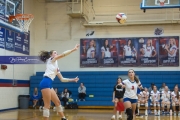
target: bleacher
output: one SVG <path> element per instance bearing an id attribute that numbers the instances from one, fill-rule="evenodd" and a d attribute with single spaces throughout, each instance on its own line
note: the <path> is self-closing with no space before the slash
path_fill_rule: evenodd
<path id="1" fill-rule="evenodd" d="M 83 82 L 86 87 L 87 96 L 86 97 L 86 101 L 77 101 L 79 108 L 112 108 L 113 105 L 112 100 L 112 96 L 113 88 L 116 83 L 118 76 L 122 76 L 127 75 L 127 71 L 90 71 L 86 72 L 61 72 L 63 76 L 64 77 L 69 78 L 73 78 L 77 76 L 80 78 L 79 82 L 77 83 L 72 83 L 74 82 L 68 83 L 63 83 L 57 78 L 54 79 L 53 86 L 54 88 L 58 88 L 58 90 L 61 94 L 64 88 L 68 88 L 72 93 L 72 98 L 73 98 L 75 102 L 77 98 L 78 100 L 78 88 L 81 82 Z M 179 84 L 180 82 L 180 71 L 137 71 L 135 72 L 138 76 L 143 86 L 149 88 L 152 82 L 156 84 L 158 88 L 159 89 L 164 81 L 168 87 L 169 87 L 172 91 L 175 84 Z M 32 93 L 34 88 L 35 87 L 39 87 L 39 84 L 43 77 L 44 72 L 36 72 L 36 75 L 30 77 L 30 93 Z M 94 95 L 94 97 L 89 97 L 89 95 Z"/>

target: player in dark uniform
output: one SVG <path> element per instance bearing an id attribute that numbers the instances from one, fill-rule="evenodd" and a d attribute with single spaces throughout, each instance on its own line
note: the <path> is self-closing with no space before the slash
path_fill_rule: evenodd
<path id="1" fill-rule="evenodd" d="M 118 77 L 116 85 L 114 87 L 113 94 L 113 98 L 112 102 L 114 102 L 114 114 L 111 119 L 115 119 L 115 115 L 117 112 L 118 110 L 120 112 L 119 115 L 120 116 L 116 116 L 120 119 L 122 119 L 122 111 L 124 110 L 123 101 L 123 97 L 125 90 L 126 89 L 122 88 L 122 83 L 121 85 L 122 80 L 123 79 L 119 78 Z"/>

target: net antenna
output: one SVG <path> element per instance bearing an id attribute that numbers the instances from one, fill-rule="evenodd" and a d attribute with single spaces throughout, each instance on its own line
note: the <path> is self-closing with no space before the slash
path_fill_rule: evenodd
<path id="1" fill-rule="evenodd" d="M 155 5 L 163 6 L 166 5 L 170 4 L 170 0 L 155 0 Z M 166 3 L 166 1 L 167 1 L 167 2 Z"/>
<path id="2" fill-rule="evenodd" d="M 9 22 L 12 23 L 13 19 L 16 19 L 18 22 L 20 26 L 20 28 L 22 31 L 23 32 L 28 32 L 29 28 L 29 27 L 31 23 L 34 18 L 35 17 L 31 14 L 16 14 L 15 16 L 11 15 L 13 16 L 9 16 Z"/>

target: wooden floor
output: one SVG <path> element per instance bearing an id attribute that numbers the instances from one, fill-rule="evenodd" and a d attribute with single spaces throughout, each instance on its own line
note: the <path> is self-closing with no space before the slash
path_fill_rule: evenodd
<path id="1" fill-rule="evenodd" d="M 79 109 L 75 110 L 65 110 L 65 115 L 67 116 L 68 120 L 111 120 L 112 112 L 112 110 L 97 110 L 89 109 L 91 110 L 83 109 Z M 17 109 L 19 110 L 14 110 L 10 111 L 0 112 L 0 120 L 43 120 L 42 117 L 42 111 L 39 111 L 39 109 Z M 143 116 L 142 118 L 136 118 L 136 120 L 180 120 L 180 117 L 176 116 L 177 117 L 171 116 L 160 116 L 158 117 L 156 116 L 151 115 L 147 117 Z M 48 120 L 61 120 L 59 116 L 55 111 L 51 110 L 50 113 L 50 119 Z M 126 116 L 124 114 L 122 120 L 126 120 Z"/>

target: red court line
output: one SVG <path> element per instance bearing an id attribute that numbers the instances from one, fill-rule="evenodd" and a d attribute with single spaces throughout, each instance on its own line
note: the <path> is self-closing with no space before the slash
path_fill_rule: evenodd
<path id="1" fill-rule="evenodd" d="M 15 86 L 12 85 L 12 83 L 0 83 L 0 87 L 29 87 L 31 85 L 27 84 L 18 84 Z"/>

